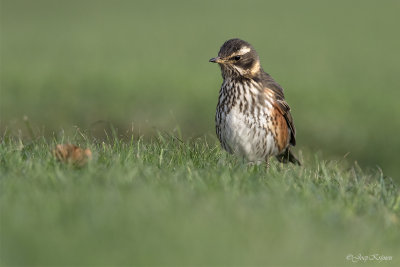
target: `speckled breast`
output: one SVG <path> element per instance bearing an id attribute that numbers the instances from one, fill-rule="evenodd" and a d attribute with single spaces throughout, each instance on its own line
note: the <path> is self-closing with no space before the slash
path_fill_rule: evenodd
<path id="1" fill-rule="evenodd" d="M 255 82 L 249 81 L 238 83 L 227 80 L 222 85 L 220 92 L 216 115 L 216 132 L 223 148 L 229 152 L 244 157 L 250 161 L 265 161 L 269 156 L 276 155 L 280 152 L 277 142 L 276 133 L 273 128 L 274 119 L 272 118 L 273 110 L 272 99 L 267 99 L 264 94 L 261 98 L 262 92 Z"/>

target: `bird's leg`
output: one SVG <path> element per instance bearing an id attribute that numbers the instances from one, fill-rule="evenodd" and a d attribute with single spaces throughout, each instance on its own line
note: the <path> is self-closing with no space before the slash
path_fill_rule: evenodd
<path id="1" fill-rule="evenodd" d="M 270 168 L 269 157 L 266 157 L 265 161 L 266 165 L 266 168 L 269 169 Z"/>

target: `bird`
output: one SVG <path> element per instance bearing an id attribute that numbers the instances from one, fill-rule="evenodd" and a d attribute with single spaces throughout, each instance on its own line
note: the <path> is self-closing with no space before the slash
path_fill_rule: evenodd
<path id="1" fill-rule="evenodd" d="M 296 145 L 296 131 L 289 105 L 285 100 L 283 89 L 270 75 L 263 70 L 258 54 L 251 44 L 238 38 L 234 38 L 226 41 L 221 47 L 217 57 L 211 58 L 208 62 L 217 63 L 220 67 L 223 81 L 220 89 L 215 118 L 217 136 L 223 149 L 229 153 L 242 157 L 248 161 L 259 164 L 265 162 L 269 167 L 269 159 L 275 156 L 279 162 L 286 163 L 290 162 L 297 165 L 302 165 L 291 151 L 291 147 Z"/>

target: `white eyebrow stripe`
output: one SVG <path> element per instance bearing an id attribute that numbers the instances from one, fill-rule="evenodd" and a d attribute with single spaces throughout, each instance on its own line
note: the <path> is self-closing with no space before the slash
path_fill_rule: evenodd
<path id="1" fill-rule="evenodd" d="M 243 55 L 251 51 L 251 48 L 246 46 L 244 47 L 243 47 L 239 50 L 237 54 L 239 55 Z"/>

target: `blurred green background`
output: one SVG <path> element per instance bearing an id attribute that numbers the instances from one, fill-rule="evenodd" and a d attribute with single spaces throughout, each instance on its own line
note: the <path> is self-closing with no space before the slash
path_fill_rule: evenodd
<path id="1" fill-rule="evenodd" d="M 1 113 L 0 130 L 28 136 L 22 117 L 27 115 L 36 134 L 53 135 L 65 129 L 68 133 L 75 125 L 100 135 L 105 126 L 112 124 L 122 132 L 133 127 L 134 132 L 150 136 L 157 130 L 172 130 L 179 127 L 185 138 L 208 134 L 214 136 L 214 115 L 221 78 L 218 66 L 208 63 L 208 59 L 216 55 L 223 42 L 231 37 L 239 37 L 252 43 L 260 55 L 263 67 L 285 88 L 286 98 L 292 108 L 298 135 L 298 149 L 315 152 L 321 151 L 325 157 L 346 157 L 373 168 L 380 165 L 385 173 L 397 178 L 398 165 L 397 154 L 400 150 L 400 108 L 399 101 L 400 69 L 399 1 L 140 1 L 40 1 L 2 0 L 1 5 Z"/>

